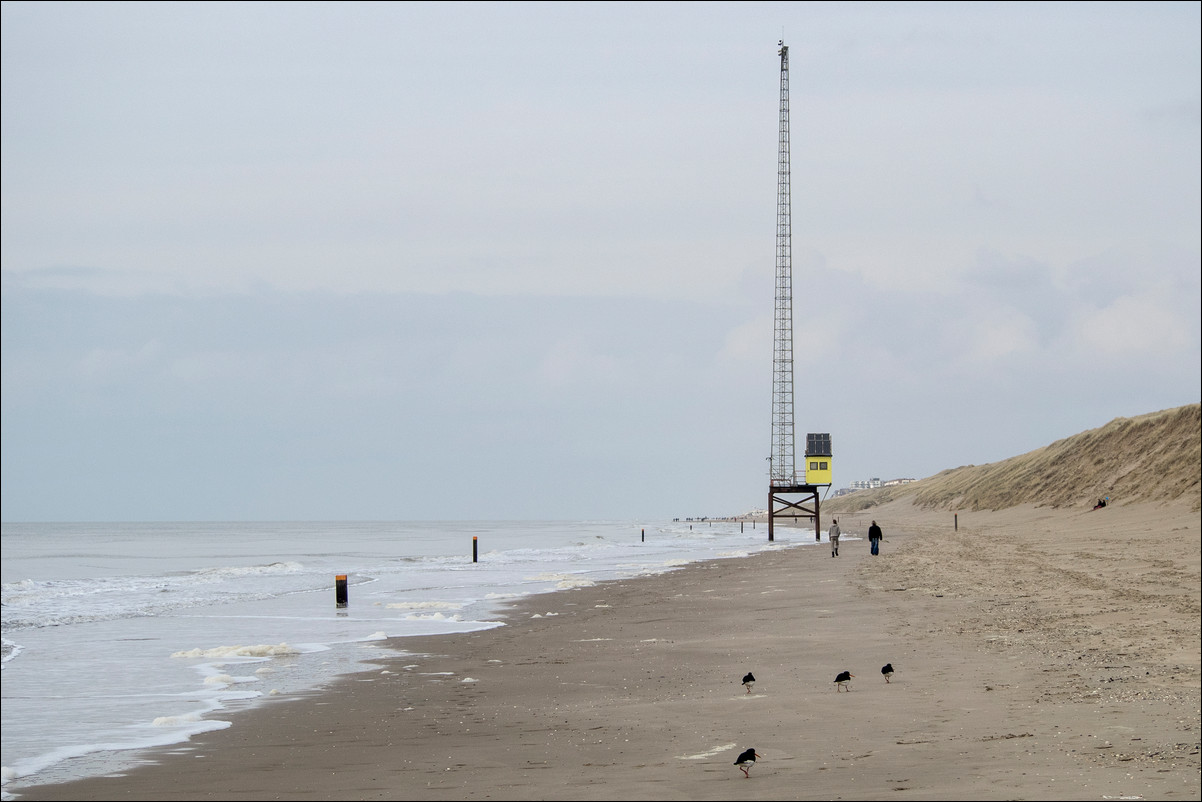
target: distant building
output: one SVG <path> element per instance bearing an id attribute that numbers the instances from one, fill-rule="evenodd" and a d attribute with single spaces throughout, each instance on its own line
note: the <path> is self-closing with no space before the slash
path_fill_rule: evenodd
<path id="1" fill-rule="evenodd" d="M 878 477 L 865 480 L 856 480 L 851 482 L 849 487 L 840 489 L 834 492 L 834 496 L 841 496 L 862 490 L 867 490 L 885 487 L 897 486 L 907 484 L 918 480 L 911 478 L 900 478 L 888 480 L 883 482 Z"/>

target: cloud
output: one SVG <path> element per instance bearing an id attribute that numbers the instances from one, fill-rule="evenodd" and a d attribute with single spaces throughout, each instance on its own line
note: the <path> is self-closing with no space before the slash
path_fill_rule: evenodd
<path id="1" fill-rule="evenodd" d="M 1147 295 L 1120 297 L 1104 308 L 1084 311 L 1076 322 L 1076 344 L 1083 352 L 1093 354 L 1099 364 L 1125 363 L 1134 360 L 1157 359 L 1157 354 L 1172 354 L 1187 350 L 1197 339 L 1197 329 L 1187 320 L 1179 317 L 1170 298 Z"/>

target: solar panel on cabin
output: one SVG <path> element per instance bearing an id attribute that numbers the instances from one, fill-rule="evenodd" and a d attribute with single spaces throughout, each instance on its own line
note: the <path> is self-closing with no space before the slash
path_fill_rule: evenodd
<path id="1" fill-rule="evenodd" d="M 831 437 L 829 433 L 807 433 L 806 455 L 824 455 L 828 456 L 832 454 L 831 447 Z"/>

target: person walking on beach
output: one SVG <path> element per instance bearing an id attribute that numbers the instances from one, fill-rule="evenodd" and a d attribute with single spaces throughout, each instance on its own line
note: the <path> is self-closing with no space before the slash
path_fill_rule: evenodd
<path id="1" fill-rule="evenodd" d="M 871 554 L 875 556 L 879 554 L 879 546 L 880 542 L 883 538 L 883 532 L 874 519 L 869 528 L 868 533 L 871 549 Z"/>
<path id="2" fill-rule="evenodd" d="M 837 557 L 838 553 L 839 539 L 841 532 L 837 519 L 833 519 L 829 531 L 829 538 L 832 550 L 832 557 Z"/>

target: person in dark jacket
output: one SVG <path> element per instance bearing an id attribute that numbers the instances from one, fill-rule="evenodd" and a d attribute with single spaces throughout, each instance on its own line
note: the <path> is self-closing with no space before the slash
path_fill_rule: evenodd
<path id="1" fill-rule="evenodd" d="M 874 519 L 869 528 L 868 533 L 871 549 L 871 554 L 875 556 L 879 554 L 879 546 L 880 542 L 883 538 L 883 532 Z"/>

